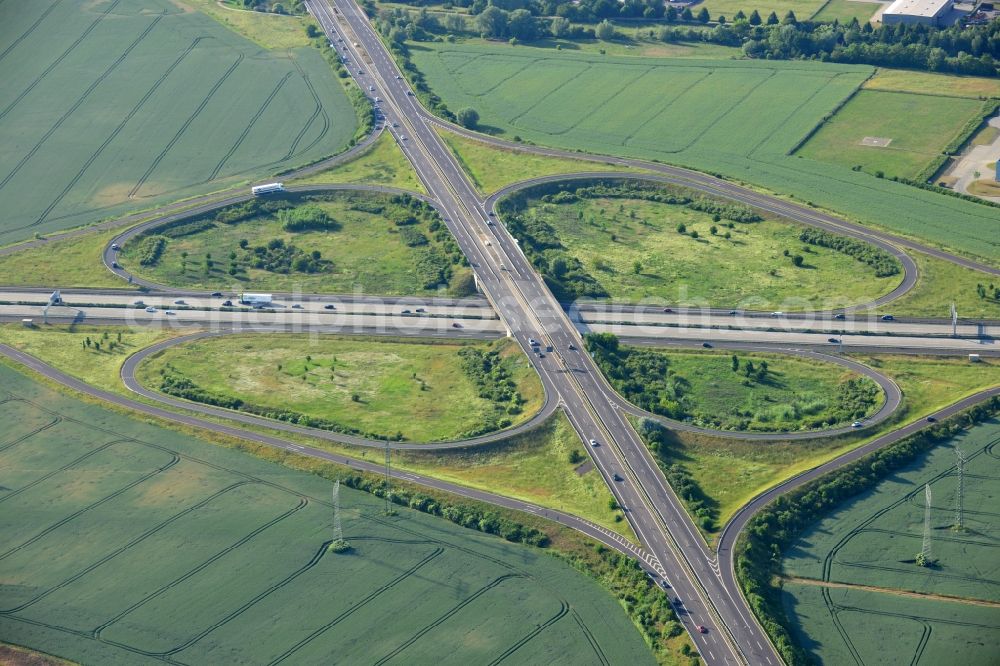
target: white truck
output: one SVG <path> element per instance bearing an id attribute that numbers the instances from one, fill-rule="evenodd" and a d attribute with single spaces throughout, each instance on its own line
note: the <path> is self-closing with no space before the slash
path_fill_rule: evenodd
<path id="1" fill-rule="evenodd" d="M 275 182 L 252 187 L 252 194 L 256 196 L 266 195 L 267 194 L 284 191 L 283 183 Z"/>

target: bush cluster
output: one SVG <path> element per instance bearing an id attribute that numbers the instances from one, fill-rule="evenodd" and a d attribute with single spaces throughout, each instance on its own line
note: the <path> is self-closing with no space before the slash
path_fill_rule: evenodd
<path id="1" fill-rule="evenodd" d="M 254 268 L 280 274 L 287 274 L 291 272 L 313 273 L 328 272 L 334 267 L 331 261 L 323 259 L 320 252 L 316 250 L 308 254 L 293 244 L 285 243 L 283 239 L 278 238 L 270 240 L 267 244 L 248 248 L 246 255 L 247 262 Z"/>
<path id="2" fill-rule="evenodd" d="M 472 347 L 465 347 L 458 352 L 463 371 L 476 387 L 478 396 L 490 402 L 493 407 L 492 415 L 471 431 L 463 434 L 468 437 L 495 431 L 509 426 L 512 422 L 510 416 L 521 412 L 523 400 L 511 375 L 499 353 L 495 350 L 486 351 Z"/>
<path id="3" fill-rule="evenodd" d="M 321 208 L 315 205 L 304 205 L 298 207 L 279 211 L 277 217 L 282 223 L 283 229 L 290 232 L 319 231 L 339 231 L 340 225 Z"/>
<path id="4" fill-rule="evenodd" d="M 136 257 L 141 265 L 146 266 L 152 266 L 158 263 L 167 245 L 167 238 L 161 235 L 151 235 L 145 237 L 140 240 L 136 248 Z"/>
<path id="5" fill-rule="evenodd" d="M 707 496 L 684 465 L 673 461 L 677 456 L 671 449 L 677 445 L 673 435 L 666 427 L 653 419 L 643 418 L 639 423 L 637 430 L 645 445 L 649 448 L 672 488 L 685 504 L 689 512 L 695 517 L 702 529 L 710 531 L 716 528 L 719 514 L 717 502 Z"/>
<path id="6" fill-rule="evenodd" d="M 872 267 L 878 277 L 886 277 L 900 273 L 901 268 L 899 261 L 892 255 L 883 249 L 860 240 L 830 233 L 820 229 L 808 228 L 802 231 L 799 238 L 802 242 L 832 249 L 852 257 Z"/>

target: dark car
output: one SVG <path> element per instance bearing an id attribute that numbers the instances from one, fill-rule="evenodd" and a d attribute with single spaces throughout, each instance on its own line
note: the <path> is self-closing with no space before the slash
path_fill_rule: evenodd
<path id="1" fill-rule="evenodd" d="M 112 262 L 112 267 L 116 269 L 120 269 L 120 265 L 116 262 Z"/>
<path id="2" fill-rule="evenodd" d="M 702 345 L 702 347 L 707 348 L 712 348 L 713 345 L 711 343 L 707 342 L 703 342 Z"/>
<path id="3" fill-rule="evenodd" d="M 324 309 L 329 310 L 334 310 L 335 308 L 336 307 L 332 304 L 326 304 L 325 306 L 324 304 Z"/>
<path id="4" fill-rule="evenodd" d="M 894 316 L 890 314 L 886 314 L 881 317 L 882 322 L 883 321 L 892 321 L 894 320 Z"/>
<path id="5" fill-rule="evenodd" d="M 220 297 L 222 296 L 222 292 L 221 292 L 215 291 L 217 292 L 213 292 L 209 295 L 212 297 Z"/>
<path id="6" fill-rule="evenodd" d="M 221 304 L 225 307 L 232 307 L 233 305 L 232 301 L 230 300 L 226 300 Z"/>
<path id="7" fill-rule="evenodd" d="M 835 321 L 836 320 L 842 320 L 846 319 L 846 315 L 842 313 L 839 313 L 834 316 Z"/>
<path id="8" fill-rule="evenodd" d="M 453 322 L 452 325 L 453 328 L 461 328 L 461 325 L 457 322 Z"/>
<path id="9" fill-rule="evenodd" d="M 928 416 L 926 419 L 927 422 L 932 423 L 933 423 L 937 422 L 937 418 L 933 416 Z"/>
<path id="10" fill-rule="evenodd" d="M 827 339 L 829 343 L 838 344 L 840 343 L 840 340 L 836 338 L 831 338 L 833 337 Z"/>
<path id="11" fill-rule="evenodd" d="M 673 309 L 671 308 L 664 308 L 663 311 L 665 313 L 673 313 Z"/>
<path id="12" fill-rule="evenodd" d="M 568 350 L 572 350 L 570 351 L 576 350 L 576 348 L 574 344 L 570 343 L 568 345 Z"/>

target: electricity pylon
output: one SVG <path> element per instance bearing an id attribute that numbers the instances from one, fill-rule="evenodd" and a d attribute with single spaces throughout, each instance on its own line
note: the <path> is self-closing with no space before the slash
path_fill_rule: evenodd
<path id="1" fill-rule="evenodd" d="M 958 482 L 956 500 L 956 505 L 955 528 L 960 530 L 964 529 L 964 480 L 966 456 L 962 450 L 956 447 L 955 451 L 958 460 L 957 464 Z"/>
<path id="2" fill-rule="evenodd" d="M 925 501 L 924 524 L 923 539 L 921 555 L 925 563 L 931 563 L 931 512 L 932 494 L 929 484 L 925 484 Z"/>

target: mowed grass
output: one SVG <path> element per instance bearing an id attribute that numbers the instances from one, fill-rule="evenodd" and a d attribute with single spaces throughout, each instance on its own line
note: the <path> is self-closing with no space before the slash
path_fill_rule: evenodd
<path id="1" fill-rule="evenodd" d="M 154 282 L 183 288 L 214 289 L 264 290 L 339 293 L 364 293 L 386 295 L 412 295 L 438 293 L 438 288 L 426 288 L 418 268 L 421 253 L 429 247 L 437 250 L 442 244 L 435 240 L 425 221 L 412 225 L 429 239 L 427 247 L 409 247 L 399 232 L 400 228 L 381 214 L 361 209 L 368 206 L 389 205 L 389 196 L 370 193 L 332 193 L 322 201 L 310 202 L 322 209 L 340 225 L 337 230 L 287 232 L 278 218 L 273 216 L 256 217 L 236 224 L 217 223 L 209 229 L 169 240 L 160 260 L 154 266 L 142 266 L 135 256 L 138 240 L 134 240 L 124 246 L 118 262 L 131 272 Z M 244 254 L 240 247 L 240 240 L 247 240 L 249 247 L 265 246 L 275 238 L 296 247 L 308 255 L 315 251 L 332 263 L 331 269 L 311 273 L 295 271 L 284 273 L 254 267 L 243 261 L 236 276 L 228 274 L 231 253 Z M 468 269 L 454 265 L 451 284 Z M 211 253 L 214 262 L 210 271 L 205 271 L 205 257 Z"/>
<path id="2" fill-rule="evenodd" d="M 996 602 L 1000 599 L 1000 561 L 995 552 L 1000 529 L 993 507 L 1000 488 L 1000 422 L 994 420 L 979 425 L 941 445 L 915 463 L 882 481 L 875 489 L 840 505 L 811 527 L 783 556 L 784 574 L 799 578 Z M 866 660 L 884 652 L 886 635 L 893 635 L 894 653 L 916 664 L 946 661 L 959 645 L 964 664 L 994 664 L 996 650 L 989 637 L 1000 631 L 1000 608 L 953 601 L 904 597 L 889 591 L 831 589 L 821 596 L 822 587 L 785 583 L 784 603 L 797 640 L 824 663 L 838 663 L 852 654 L 862 654 Z M 919 567 L 913 562 L 922 545 L 925 501 L 924 485 L 929 483 L 932 493 L 931 515 L 932 557 L 937 560 L 933 567 Z M 965 530 L 954 529 L 957 486 L 956 448 L 965 452 Z"/>
<path id="3" fill-rule="evenodd" d="M 561 148 L 663 161 L 715 173 L 833 211 L 854 220 L 910 236 L 1000 265 L 1000 242 L 995 233 L 995 210 L 981 205 L 883 179 L 836 164 L 790 156 L 790 152 L 874 71 L 871 67 L 795 61 L 786 62 L 617 57 L 536 48 L 422 43 L 410 45 L 412 60 L 425 75 L 429 86 L 453 109 L 473 106 L 489 131 L 509 139 L 516 135 L 525 140 Z M 932 128 L 939 133 L 937 117 Z"/>
<path id="4" fill-rule="evenodd" d="M 167 349 L 140 365 L 136 377 L 148 388 L 159 389 L 163 374 L 186 379 L 214 395 L 232 396 L 267 409 L 292 411 L 390 437 L 398 433 L 409 441 L 431 441 L 458 438 L 490 421 L 494 404 L 479 396 L 477 386 L 463 370 L 459 351 L 468 347 L 500 350 L 524 401 L 520 413 L 509 415 L 513 425 L 528 419 L 541 407 L 544 397 L 538 377 L 519 349 L 510 343 L 445 343 L 438 341 L 397 341 L 375 338 L 352 339 L 331 336 L 279 335 L 262 334 L 221 337 L 199 340 Z"/>
<path id="5" fill-rule="evenodd" d="M 702 490 L 718 506 L 718 525 L 724 525 L 739 508 L 760 492 L 794 475 L 819 465 L 905 424 L 924 418 L 928 414 L 984 389 L 1000 385 L 1000 363 L 990 359 L 975 365 L 962 358 L 877 355 L 853 357 L 893 379 L 901 387 L 904 397 L 902 410 L 897 417 L 864 434 L 806 440 L 761 442 L 720 438 L 677 432 L 671 458 L 686 468 Z"/>
<path id="6" fill-rule="evenodd" d="M 46 241 L 43 245 L 24 249 L 0 256 L 0 282 L 6 286 L 27 286 L 50 287 L 57 285 L 62 288 L 87 287 L 129 288 L 125 282 L 110 272 L 103 264 L 101 258 L 103 250 L 111 240 L 121 230 L 100 231 L 58 240 Z"/>
<path id="7" fill-rule="evenodd" d="M 619 171 L 640 173 L 644 171 L 601 162 L 583 161 L 551 157 L 492 146 L 439 128 L 439 134 L 482 194 L 489 195 L 508 185 L 530 179 L 550 175 L 589 172 Z"/>
<path id="8" fill-rule="evenodd" d="M 341 151 L 353 136 L 358 121 L 345 92 L 315 48 L 301 47 L 267 51 L 207 16 L 171 0 L 124 0 L 120 2 L 64 3 L 48 0 L 26 5 L 0 22 L 0 45 L 10 46 L 1 63 L 7 75 L 0 82 L 0 140 L 5 148 L 0 158 L 0 207 L 6 212 L 0 228 L 0 244 L 8 244 L 41 233 L 77 226 L 132 210 L 244 183 Z"/>
<path id="9" fill-rule="evenodd" d="M 355 159 L 323 171 L 290 181 L 296 184 L 319 183 L 347 183 L 387 185 L 425 194 L 425 189 L 410 164 L 402 153 L 391 134 L 384 131 L 370 149 Z"/>
<path id="10" fill-rule="evenodd" d="M 707 0 L 702 4 L 708 9 L 712 19 L 717 19 L 720 14 L 732 20 L 737 11 L 742 10 L 748 17 L 755 8 L 764 20 L 768 14 L 774 10 L 780 19 L 791 9 L 799 20 L 806 20 L 813 16 L 824 4 L 824 0 Z"/>
<path id="11" fill-rule="evenodd" d="M 336 555 L 325 548 L 332 538 L 331 482 L 319 476 L 262 460 L 57 394 L 5 366 L 0 368 L 0 385 L 6 399 L 0 406 L 6 428 L 0 435 L 4 474 L 2 526 L 5 538 L 0 629 L 6 641 L 83 663 L 135 663 L 137 652 L 168 652 L 185 663 L 269 663 L 284 656 L 296 663 L 321 663 L 335 657 L 353 663 L 390 656 L 421 664 L 444 653 L 459 663 L 489 663 L 529 637 L 516 652 L 526 663 L 586 663 L 603 657 L 615 663 L 654 663 L 649 650 L 614 598 L 572 567 L 536 549 L 525 548 L 401 507 L 395 517 L 385 517 L 380 499 L 341 486 L 340 499 L 344 536 L 354 547 L 350 554 Z"/>
<path id="12" fill-rule="evenodd" d="M 182 0 L 183 3 L 212 18 L 228 28 L 266 49 L 285 49 L 308 46 L 311 42 L 305 33 L 306 26 L 310 24 L 319 25 L 309 16 L 300 16 L 262 12 L 234 8 L 216 0 Z"/>
<path id="13" fill-rule="evenodd" d="M 859 166 L 868 173 L 913 178 L 935 159 L 972 118 L 981 113 L 983 103 L 975 99 L 868 90 L 861 90 L 796 153 L 803 157 L 850 167 Z M 882 147 L 861 145 L 866 136 L 890 140 L 889 145 Z"/>
<path id="14" fill-rule="evenodd" d="M 814 21 L 831 22 L 836 20 L 843 24 L 849 24 L 855 17 L 861 25 L 870 21 L 875 13 L 884 4 L 876 2 L 864 2 L 853 0 L 829 0 L 809 19 Z"/>
<path id="15" fill-rule="evenodd" d="M 833 304 L 865 303 L 893 289 L 901 279 L 900 275 L 877 278 L 873 269 L 844 254 L 818 246 L 805 246 L 798 238 L 804 227 L 773 217 L 757 223 L 734 223 L 732 230 L 708 214 L 677 205 L 641 200 L 596 198 L 563 205 L 535 201 L 528 212 L 550 224 L 569 254 L 581 260 L 587 270 L 616 302 L 648 300 L 694 306 L 705 305 L 788 311 L 829 307 Z M 795 267 L 790 257 L 800 253 L 805 259 L 802 267 Z M 685 225 L 685 234 L 676 231 L 679 224 Z M 636 273 L 635 262 L 642 264 Z"/>
<path id="16" fill-rule="evenodd" d="M 1000 80 L 993 78 L 941 74 L 909 70 L 879 68 L 874 76 L 866 81 L 861 87 L 872 90 L 906 92 L 933 95 L 941 95 L 976 98 L 987 97 L 1000 97 Z"/>
<path id="17" fill-rule="evenodd" d="M 1000 319 L 1000 302 L 993 297 L 994 290 L 989 285 L 1000 286 L 1000 277 L 966 268 L 919 252 L 910 253 L 918 265 L 919 278 L 915 287 L 900 298 L 880 308 L 881 312 L 915 316 L 950 317 L 950 307 L 953 302 L 961 319 Z M 980 297 L 977 285 L 983 285 L 986 290 L 986 298 Z"/>

